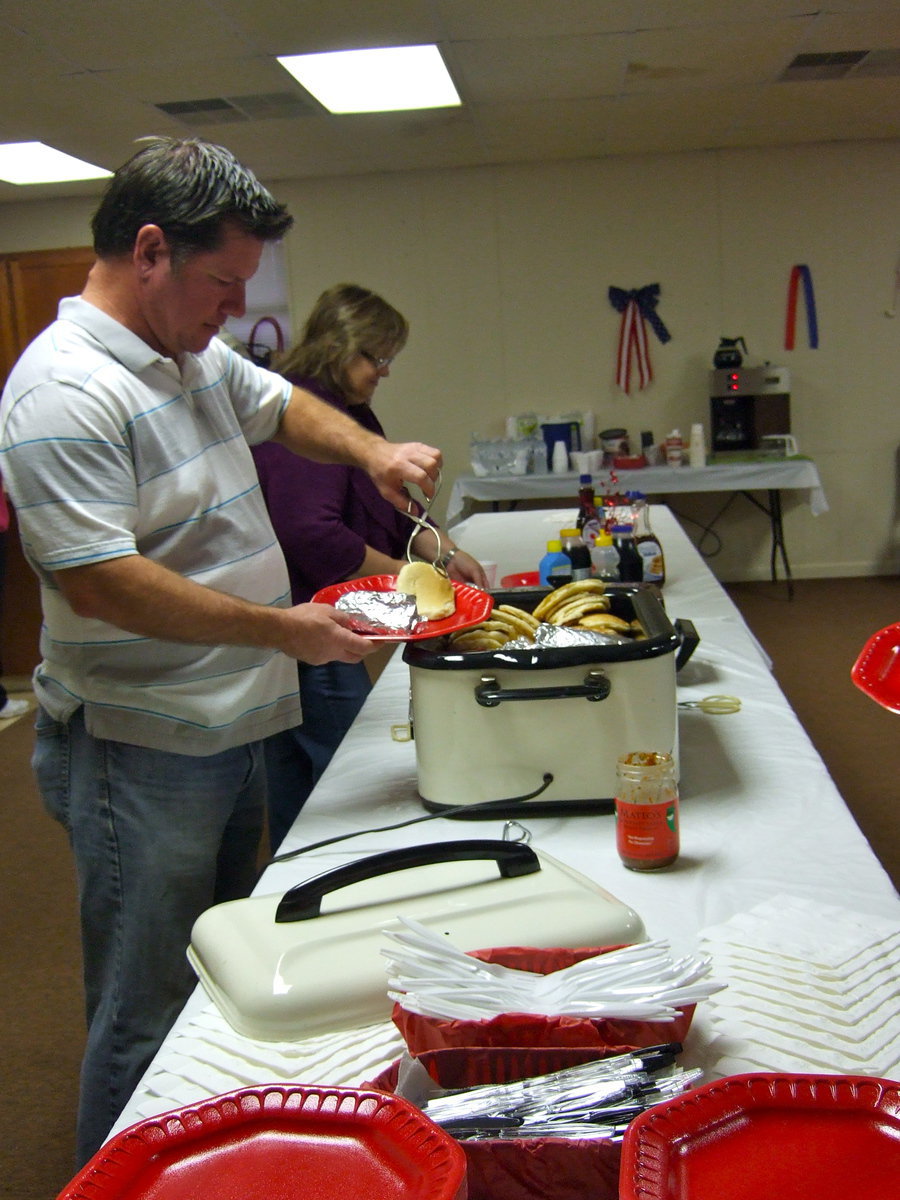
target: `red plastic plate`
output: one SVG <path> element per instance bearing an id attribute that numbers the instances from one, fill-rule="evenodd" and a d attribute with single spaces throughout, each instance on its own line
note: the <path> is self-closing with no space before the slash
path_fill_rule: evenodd
<path id="1" fill-rule="evenodd" d="M 900 713 L 900 623 L 895 623 L 877 632 L 866 642 L 851 671 L 851 677 L 856 686 L 888 710 Z"/>
<path id="2" fill-rule="evenodd" d="M 347 1200 L 348 1196 L 398 1200 L 461 1200 L 465 1193 L 465 1157 L 460 1147 L 417 1110 L 399 1098 L 374 1091 L 280 1085 L 246 1088 L 137 1124 L 109 1141 L 60 1195 L 57 1200 L 217 1200 L 228 1196 L 247 1200 L 293 1200 L 308 1196 L 319 1200 Z"/>
<path id="3" fill-rule="evenodd" d="M 488 618 L 493 608 L 493 598 L 487 593 L 471 585 L 453 580 L 452 584 L 456 597 L 456 610 L 451 616 L 439 620 L 422 622 L 412 634 L 402 631 L 364 634 L 369 640 L 402 642 L 426 639 L 476 626 Z M 397 575 L 378 575 L 345 581 L 322 589 L 311 598 L 313 602 L 334 605 L 339 598 L 353 591 L 395 591 Z"/>
<path id="4" fill-rule="evenodd" d="M 514 573 L 503 576 L 500 581 L 501 587 L 536 587 L 540 585 L 539 571 Z"/>
<path id="5" fill-rule="evenodd" d="M 900 1083 L 860 1076 L 758 1073 L 730 1077 L 699 1088 L 645 1111 L 632 1122 L 624 1138 L 620 1180 L 620 1200 L 797 1200 L 848 1200 L 895 1195 L 900 1172 Z"/>

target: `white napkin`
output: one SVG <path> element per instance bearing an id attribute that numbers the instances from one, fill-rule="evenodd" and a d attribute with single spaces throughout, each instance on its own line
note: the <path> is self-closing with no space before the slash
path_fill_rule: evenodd
<path id="1" fill-rule="evenodd" d="M 700 947 L 712 958 L 714 974 L 729 985 L 724 993 L 709 998 L 708 1014 L 717 1036 L 710 1046 L 717 1076 L 744 1071 L 823 1071 L 890 1076 L 900 1061 L 900 922 L 782 895 L 700 933 Z"/>

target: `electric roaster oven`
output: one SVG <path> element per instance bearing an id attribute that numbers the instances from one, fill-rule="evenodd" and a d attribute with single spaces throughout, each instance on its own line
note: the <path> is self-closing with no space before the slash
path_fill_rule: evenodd
<path id="1" fill-rule="evenodd" d="M 638 622 L 642 635 L 620 642 L 458 653 L 445 637 L 406 643 L 402 656 L 410 671 L 410 719 L 416 752 L 419 793 L 426 809 L 435 812 L 480 805 L 480 809 L 456 814 L 467 818 L 553 814 L 611 812 L 614 807 L 617 756 L 634 750 L 668 752 L 678 761 L 676 675 L 699 641 L 691 621 L 668 619 L 659 590 L 652 585 L 609 585 L 612 612 L 625 620 Z M 550 589 L 538 587 L 493 591 L 495 605 L 508 604 L 530 612 Z"/>

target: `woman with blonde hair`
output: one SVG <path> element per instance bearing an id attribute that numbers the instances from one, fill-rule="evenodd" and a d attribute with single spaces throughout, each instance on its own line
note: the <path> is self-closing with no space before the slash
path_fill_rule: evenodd
<path id="1" fill-rule="evenodd" d="M 413 527 L 408 518 L 385 501 L 362 470 L 301 459 L 278 444 L 268 443 L 253 448 L 265 501 L 287 562 L 294 604 L 306 602 L 321 588 L 349 578 L 398 573 L 406 559 L 406 548 Z M 409 326 L 403 315 L 375 292 L 352 283 L 333 286 L 320 295 L 297 340 L 273 366 L 291 381 L 352 416 L 361 426 L 384 437 L 382 426 L 371 407 L 376 390 L 407 341 Z M 271 738 L 266 745 L 271 847 L 277 848 L 365 700 L 371 685 L 365 664 L 331 663 L 321 666 L 299 665 L 303 725 Z M 487 584 L 480 563 L 461 550 L 441 531 L 441 562 L 451 577 L 483 588 Z M 420 529 L 411 543 L 414 555 L 433 561 L 437 543 L 432 533 Z"/>

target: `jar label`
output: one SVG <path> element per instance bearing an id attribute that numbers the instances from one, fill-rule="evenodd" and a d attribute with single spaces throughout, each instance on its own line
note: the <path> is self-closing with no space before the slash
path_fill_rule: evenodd
<path id="1" fill-rule="evenodd" d="M 678 798 L 670 798 L 666 803 L 632 803 L 616 798 L 615 808 L 617 851 L 623 859 L 644 861 L 648 862 L 677 856 L 679 848 Z"/>

